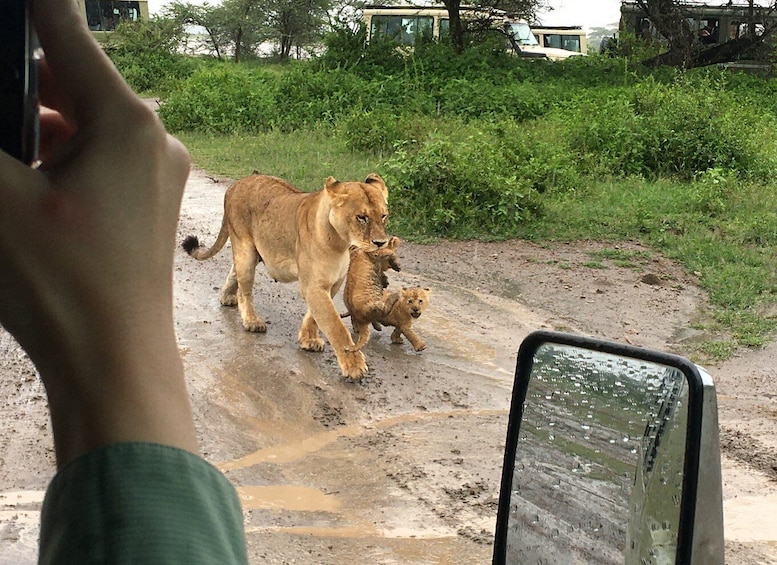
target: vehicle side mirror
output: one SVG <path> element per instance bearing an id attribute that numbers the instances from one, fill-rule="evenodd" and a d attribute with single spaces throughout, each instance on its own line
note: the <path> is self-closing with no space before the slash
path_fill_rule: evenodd
<path id="1" fill-rule="evenodd" d="M 529 334 L 519 349 L 509 420 L 497 520 L 493 561 L 494 565 L 528 565 L 552 563 L 723 565 L 724 561 L 722 494 L 716 395 L 710 375 L 684 357 L 568 334 L 542 331 Z"/>

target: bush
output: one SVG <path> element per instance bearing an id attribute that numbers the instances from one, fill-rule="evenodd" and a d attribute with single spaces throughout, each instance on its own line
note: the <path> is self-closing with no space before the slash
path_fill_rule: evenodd
<path id="1" fill-rule="evenodd" d="M 201 68 L 185 81 L 163 101 L 159 113 L 167 128 L 173 131 L 199 131 L 213 133 L 241 133 L 267 131 L 275 127 L 278 120 L 272 74 L 255 70 L 248 72 L 239 67 L 225 63 Z"/>
<path id="2" fill-rule="evenodd" d="M 161 18 L 156 18 L 139 22 L 123 22 L 106 39 L 103 48 L 132 89 L 140 93 L 164 94 L 174 88 L 177 83 L 191 75 L 195 67 L 193 60 L 178 53 L 178 49 L 182 45 L 184 34 L 183 26 L 178 22 Z"/>
<path id="3" fill-rule="evenodd" d="M 495 144 L 481 133 L 474 132 L 469 143 L 464 144 L 443 136 L 434 136 L 416 148 L 400 148 L 384 166 L 385 174 L 391 188 L 390 196 L 392 210 L 398 220 L 397 232 L 419 236 L 437 236 L 455 238 L 480 237 L 509 237 L 527 218 L 540 213 L 540 202 L 535 191 L 507 163 Z"/>
<path id="4" fill-rule="evenodd" d="M 569 128 L 569 146 L 580 155 L 583 171 L 593 175 L 638 176 L 649 178 L 668 176 L 688 180 L 709 169 L 737 170 L 745 174 L 765 176 L 774 173 L 774 159 L 761 145 L 761 140 L 768 136 L 775 117 L 762 115 L 709 82 L 697 86 L 683 80 L 667 85 L 648 80 L 636 85 L 627 95 L 624 90 L 614 95 L 592 98 L 567 107 L 561 118 Z"/>

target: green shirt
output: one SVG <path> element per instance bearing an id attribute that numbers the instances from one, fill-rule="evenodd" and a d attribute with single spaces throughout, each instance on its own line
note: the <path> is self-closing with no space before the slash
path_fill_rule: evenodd
<path id="1" fill-rule="evenodd" d="M 48 487 L 42 508 L 39 564 L 187 564 L 246 564 L 247 560 L 241 508 L 235 490 L 221 472 L 198 456 L 186 451 L 162 445 L 142 443 L 125 443 L 105 446 L 75 459 L 59 471 Z"/>

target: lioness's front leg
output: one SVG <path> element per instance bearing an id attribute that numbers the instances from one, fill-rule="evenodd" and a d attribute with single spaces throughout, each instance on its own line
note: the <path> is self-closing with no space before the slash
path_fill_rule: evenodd
<path id="1" fill-rule="evenodd" d="M 335 353 L 343 376 L 353 379 L 359 379 L 367 373 L 366 359 L 361 351 L 354 351 L 354 344 L 349 331 L 343 323 L 328 291 L 320 289 L 308 289 L 302 293 L 309 307 L 299 333 L 300 346 L 304 349 L 314 350 L 317 341 L 321 341 L 318 335 L 319 326 L 335 351 Z"/>

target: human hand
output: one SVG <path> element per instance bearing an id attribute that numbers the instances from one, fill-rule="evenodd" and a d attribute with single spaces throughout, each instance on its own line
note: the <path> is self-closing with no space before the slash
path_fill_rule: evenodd
<path id="1" fill-rule="evenodd" d="M 34 170 L 0 152 L 0 318 L 0 322 L 23 346 L 39 371 L 48 394 L 58 465 L 100 445 L 124 441 L 150 441 L 197 451 L 196 439 L 174 332 L 172 308 L 172 266 L 178 213 L 190 161 L 184 146 L 167 134 L 156 115 L 130 90 L 90 34 L 74 2 L 34 0 L 33 17 L 45 54 L 41 69 L 41 103 L 50 109 L 41 113 L 41 166 Z"/>

